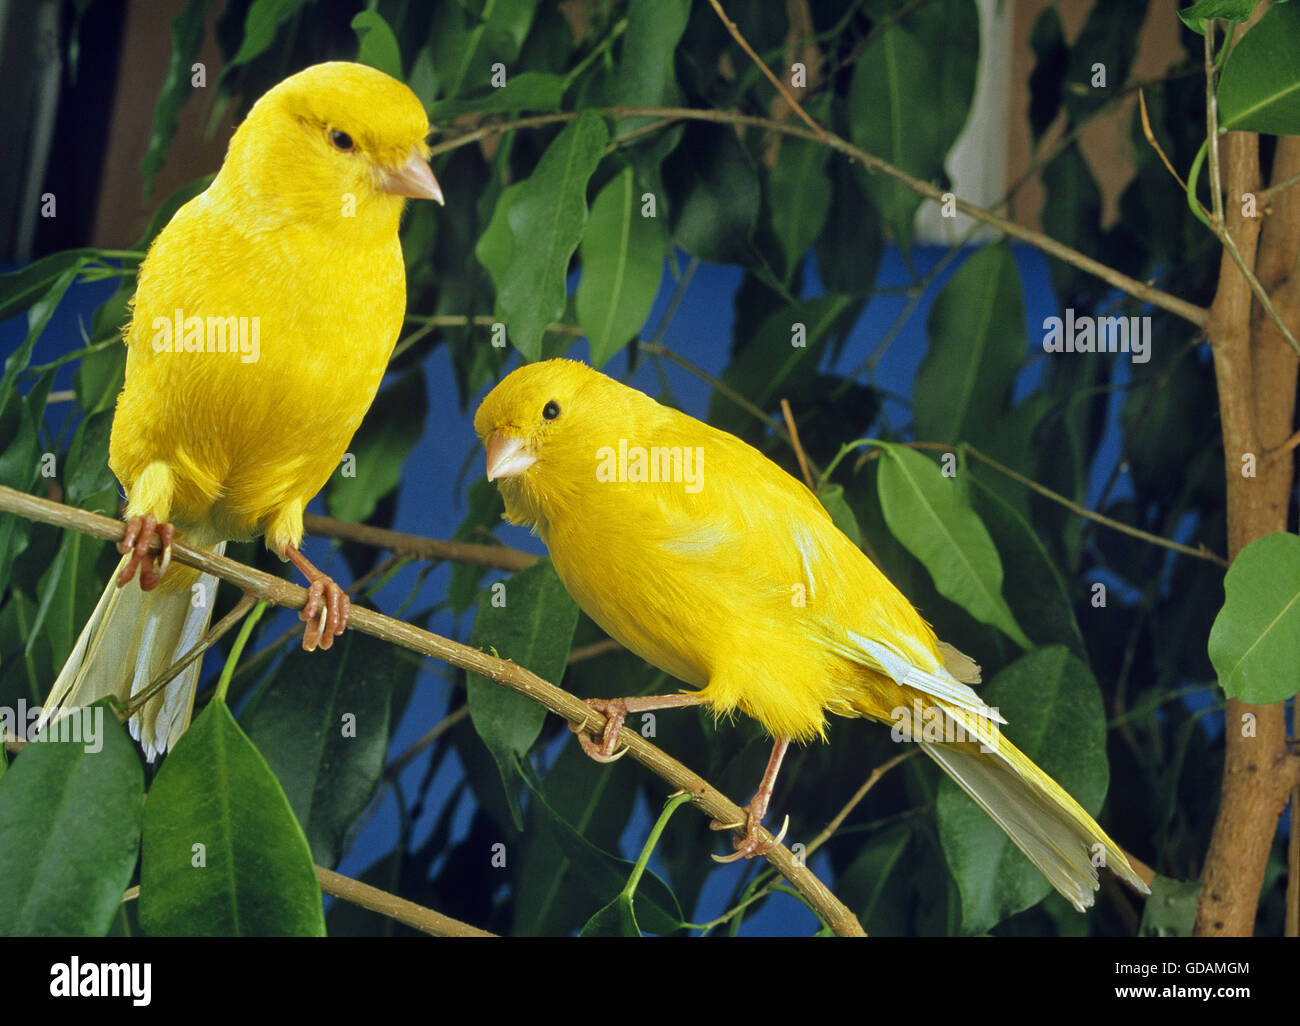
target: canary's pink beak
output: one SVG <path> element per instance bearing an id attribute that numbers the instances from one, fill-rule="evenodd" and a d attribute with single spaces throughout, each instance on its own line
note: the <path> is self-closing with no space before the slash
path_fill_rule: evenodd
<path id="1" fill-rule="evenodd" d="M 487 480 L 491 481 L 520 476 L 536 462 L 536 457 L 526 452 L 524 439 L 500 434 L 494 432 L 487 441 Z"/>
<path id="2" fill-rule="evenodd" d="M 401 168 L 383 168 L 380 190 L 396 195 L 435 200 L 440 206 L 444 204 L 443 193 L 427 161 L 417 148 L 413 148 L 410 157 Z"/>

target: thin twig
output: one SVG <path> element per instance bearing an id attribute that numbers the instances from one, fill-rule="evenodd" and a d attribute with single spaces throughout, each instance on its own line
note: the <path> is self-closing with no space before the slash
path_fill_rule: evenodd
<path id="1" fill-rule="evenodd" d="M 367 525 L 353 523 L 306 512 L 303 525 L 309 534 L 360 543 L 412 558 L 442 560 L 515 572 L 531 566 L 538 561 L 539 556 L 503 545 L 489 545 L 434 539 Z"/>
<path id="2" fill-rule="evenodd" d="M 783 397 L 780 401 L 781 408 L 792 446 L 805 481 L 810 490 L 815 490 L 813 478 L 810 472 L 803 448 L 800 442 L 797 429 L 788 400 Z"/>
<path id="3" fill-rule="evenodd" d="M 387 778 L 392 778 L 400 774 L 410 762 L 439 737 L 469 715 L 469 708 L 467 703 L 446 716 L 386 767 L 383 774 Z"/>
<path id="4" fill-rule="evenodd" d="M 349 628 L 478 674 L 527 697 L 569 722 L 597 734 L 604 729 L 605 717 L 576 697 L 516 664 L 367 609 L 353 607 Z M 725 823 L 745 821 L 745 811 L 701 777 L 634 732 L 624 732 L 621 739 L 631 756 L 676 789 L 690 792 L 694 805 L 712 819 Z M 307 590 L 223 556 L 175 540 L 172 546 L 173 559 L 229 582 L 263 600 L 285 608 L 300 610 L 307 600 Z M 862 926 L 851 911 L 785 845 L 775 844 L 763 857 L 781 872 L 837 935 L 863 936 Z M 0 511 L 116 542 L 124 536 L 124 523 L 0 486 Z M 766 830 L 761 840 L 775 840 Z M 151 548 L 160 549 L 157 538 Z"/>
<path id="5" fill-rule="evenodd" d="M 323 891 L 357 906 L 370 910 L 428 934 L 440 937 L 492 937 L 496 935 L 341 874 L 317 865 L 315 871 Z"/>
<path id="6" fill-rule="evenodd" d="M 873 769 L 867 779 L 858 790 L 830 821 L 827 825 L 806 847 L 805 858 L 809 856 L 832 837 L 853 810 L 888 772 L 907 759 L 918 753 L 919 748 L 914 748 L 895 756 Z"/>
<path id="7" fill-rule="evenodd" d="M 1142 301 L 1172 313 L 1199 327 L 1204 326 L 1208 313 L 1206 309 L 1130 277 L 1042 233 L 958 198 L 954 203 L 958 211 L 997 230 L 1003 234 L 1030 244 L 1046 254 L 1094 276 Z M 800 125 L 731 111 L 688 108 L 632 107 L 589 108 L 618 117 L 661 117 L 757 127 L 819 142 L 861 164 L 869 171 L 895 180 L 917 194 L 936 202 L 942 202 L 947 191 L 915 177 L 832 133 L 819 133 Z M 436 152 L 444 152 L 496 133 L 567 121 L 577 116 L 577 112 L 565 112 L 486 125 L 434 147 Z"/>
<path id="8" fill-rule="evenodd" d="M 824 139 L 828 134 L 825 128 L 816 122 L 804 109 L 767 65 L 752 48 L 733 21 L 728 17 L 718 0 L 709 0 L 710 5 L 729 32 L 744 51 L 775 87 L 780 95 L 795 113 L 820 137 Z"/>

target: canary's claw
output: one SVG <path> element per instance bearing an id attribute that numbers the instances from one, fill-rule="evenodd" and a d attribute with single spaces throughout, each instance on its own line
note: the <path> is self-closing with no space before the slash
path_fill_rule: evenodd
<path id="1" fill-rule="evenodd" d="M 715 820 L 710 823 L 711 829 L 720 830 L 745 828 L 744 836 L 734 839 L 735 853 L 729 856 L 711 855 L 714 861 L 725 864 L 766 854 L 782 842 L 788 830 L 789 816 L 785 817 L 781 830 L 775 838 L 769 841 L 763 839 L 761 821 L 747 811 L 747 829 L 745 823 L 733 824 L 722 824 Z"/>
<path id="2" fill-rule="evenodd" d="M 350 614 L 350 601 L 346 593 L 328 575 L 320 574 L 311 581 L 306 602 L 300 613 L 300 618 L 307 623 L 303 639 L 303 649 L 310 652 L 318 648 L 325 650 L 331 648 L 335 637 L 345 630 Z"/>
<path id="3" fill-rule="evenodd" d="M 589 737 L 585 723 L 578 725 L 570 724 L 570 729 L 576 734 L 585 753 L 595 761 L 602 763 L 614 762 L 623 757 L 627 751 L 626 747 L 616 753 L 615 751 L 622 726 L 628 712 L 626 702 L 621 699 L 606 700 L 602 699 L 588 699 L 585 704 L 606 716 L 606 723 L 599 746 Z"/>
<path id="4" fill-rule="evenodd" d="M 119 574 L 117 581 L 119 587 L 125 586 L 139 570 L 139 582 L 142 590 L 149 591 L 157 586 L 169 566 L 175 527 L 169 523 L 158 523 L 154 517 L 148 514 L 129 518 L 124 536 L 118 543 L 118 551 L 123 554 L 131 553 L 131 557 Z M 162 547 L 158 568 L 154 569 L 154 554 L 149 550 L 155 536 L 161 541 Z"/>

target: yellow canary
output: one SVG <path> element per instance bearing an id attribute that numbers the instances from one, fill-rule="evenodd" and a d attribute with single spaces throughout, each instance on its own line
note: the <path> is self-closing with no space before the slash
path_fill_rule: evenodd
<path id="1" fill-rule="evenodd" d="M 110 441 L 110 466 L 126 491 L 128 524 L 119 571 L 110 582 L 47 699 L 45 716 L 113 694 L 123 701 L 140 693 L 187 652 L 208 628 L 216 580 L 179 565 L 166 574 L 173 530 L 187 543 L 222 552 L 226 542 L 265 534 L 267 547 L 302 570 L 310 583 L 304 648 L 329 648 L 348 620 L 347 594 L 302 556 L 303 510 L 333 473 L 376 393 L 403 321 L 406 300 L 404 262 L 397 230 L 407 196 L 443 201 L 428 161 L 428 120 L 420 100 L 402 83 L 365 65 L 336 62 L 312 66 L 276 85 L 258 100 L 232 137 L 223 165 L 209 188 L 181 208 L 156 238 L 141 265 L 130 325 L 124 389 L 118 398 Z M 130 727 L 150 760 L 173 745 L 189 724 L 199 669 L 197 659 L 132 717 Z M 157 570 L 149 549 L 156 535 L 163 546 Z"/>
<path id="2" fill-rule="evenodd" d="M 697 690 L 673 695 L 590 701 L 609 721 L 599 745 L 579 732 L 585 751 L 602 762 L 614 758 L 619 729 L 627 713 L 703 703 L 719 716 L 738 710 L 758 720 L 775 739 L 772 757 L 744 824 L 713 825 L 737 830 L 735 858 L 761 854 L 770 847 L 759 831 L 788 742 L 825 738 L 826 713 L 897 723 L 893 710 L 921 708 L 965 730 L 941 735 L 979 739 L 946 744 L 914 739 L 1000 826 L 1063 895 L 1081 910 L 1092 904 L 1098 881 L 1092 846 L 1102 845 L 1108 866 L 1137 890 L 1148 891 L 1119 848 L 1066 792 L 1000 734 L 1000 717 L 968 685 L 979 681 L 975 662 L 940 641 L 908 601 L 832 520 L 812 492 L 742 440 L 676 411 L 575 361 L 553 360 L 518 368 L 486 396 L 475 415 L 475 431 L 487 447 L 487 477 L 498 481 L 509 521 L 533 526 L 548 547 L 557 574 L 583 610 L 624 646 Z M 791 601 L 796 585 L 805 601 Z"/>

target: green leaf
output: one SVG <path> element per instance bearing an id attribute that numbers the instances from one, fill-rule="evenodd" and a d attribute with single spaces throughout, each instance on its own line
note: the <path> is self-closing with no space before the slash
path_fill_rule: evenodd
<path id="1" fill-rule="evenodd" d="M 6 321 L 32 306 L 53 288 L 63 275 L 70 270 L 79 268 L 96 255 L 97 251 L 89 248 L 59 251 L 33 262 L 20 270 L 0 275 L 0 322 Z M 0 389 L 0 398 L 4 390 Z"/>
<path id="2" fill-rule="evenodd" d="M 427 394 L 421 369 L 418 365 L 379 393 L 354 437 L 340 469 L 331 476 L 324 496 L 331 516 L 351 522 L 364 522 L 374 511 L 379 502 L 400 485 L 407 457 L 422 433 L 427 409 Z"/>
<path id="3" fill-rule="evenodd" d="M 1020 276 L 1008 246 L 994 245 L 981 248 L 960 267 L 936 298 L 928 322 L 930 346 L 916 376 L 913 392 L 917 436 L 926 440 L 954 444 L 962 440 L 980 445 L 1008 408 L 1015 377 L 1026 356 L 1026 336 Z"/>
<path id="4" fill-rule="evenodd" d="M 1109 769 L 1106 754 L 1106 718 L 1099 689 L 1088 666 L 1060 646 L 1033 650 L 1005 668 L 981 690 L 981 697 L 1007 717 L 1006 737 L 1072 796 L 1090 815 L 1098 812 L 1107 791 Z M 1037 903 L 1051 891 L 1051 884 L 1012 842 L 1005 832 L 949 778 L 940 782 L 936 811 L 942 844 L 962 898 L 962 926 L 965 933 L 983 933 L 1007 917 Z"/>
<path id="5" fill-rule="evenodd" d="M 493 277 L 497 290 L 498 309 L 504 314 L 511 341 L 527 360 L 540 359 L 542 338 L 546 326 L 561 317 L 565 309 L 567 264 L 581 239 L 587 220 L 586 187 L 608 141 L 609 133 L 600 115 L 587 111 L 576 117 L 546 149 L 531 176 L 502 194 L 490 225 L 476 252 Z M 496 223 L 503 211 L 512 245 L 503 262 L 502 228 Z"/>
<path id="6" fill-rule="evenodd" d="M 213 701 L 198 715 L 159 769 L 145 806 L 139 908 L 141 925 L 152 936 L 323 936 L 325 931 L 321 893 L 308 843 L 284 793 L 264 759 L 236 723 L 224 702 Z"/>
<path id="7" fill-rule="evenodd" d="M 753 163 L 730 126 L 691 124 L 686 127 L 681 143 L 663 163 L 663 178 L 669 201 L 670 228 L 675 242 L 689 253 L 707 262 L 750 264 L 754 259 L 752 240 L 761 207 L 761 191 Z"/>
<path id="8" fill-rule="evenodd" d="M 843 327 L 844 314 L 854 308 L 853 297 L 831 294 L 782 307 L 765 319 L 752 340 L 722 374 L 720 380 L 764 410 L 776 409 L 781 397 L 808 390 L 816 380 L 817 368 L 826 345 L 836 330 Z M 720 393 L 715 393 L 710 406 L 710 422 L 721 429 L 740 434 L 754 422 L 751 414 Z"/>
<path id="9" fill-rule="evenodd" d="M 1209 635 L 1208 652 L 1223 690 L 1229 697 L 1260 705 L 1283 701 L 1297 693 L 1296 667 L 1300 664 L 1300 536 L 1278 531 L 1251 542 L 1237 554 L 1224 579 L 1225 600 Z"/>
<path id="10" fill-rule="evenodd" d="M 856 61 L 847 103 L 852 140 L 856 145 L 916 177 L 930 182 L 942 174 L 944 159 L 964 126 L 973 95 L 979 52 L 979 22 L 975 5 L 968 0 L 944 0 L 882 30 Z M 864 177 L 865 188 L 900 244 L 906 247 L 910 239 L 912 222 L 923 199 L 917 194 L 881 174 Z"/>
<path id="11" fill-rule="evenodd" d="M 1206 26 L 1210 20 L 1215 19 L 1239 23 L 1246 22 L 1262 0 L 1200 0 L 1178 11 L 1178 16 L 1188 28 L 1200 35 L 1204 35 Z"/>
<path id="12" fill-rule="evenodd" d="M 241 42 L 239 48 L 223 71 L 223 76 L 232 69 L 249 62 L 270 48 L 281 25 L 295 15 L 306 0 L 254 0 L 245 17 Z"/>
<path id="13" fill-rule="evenodd" d="M 108 452 L 114 411 L 106 409 L 84 418 L 78 429 L 69 448 L 65 481 L 66 501 L 70 504 L 84 507 L 88 501 L 106 490 L 115 489 L 116 480 L 108 464 Z"/>
<path id="14" fill-rule="evenodd" d="M 524 776 L 540 808 L 546 815 L 544 819 L 559 846 L 571 861 L 583 889 L 603 903 L 613 894 L 621 893 L 628 878 L 635 868 L 634 864 L 602 850 L 584 838 L 570 823 L 557 813 L 545 796 L 529 777 Z M 647 871 L 641 876 L 638 886 L 637 905 L 640 910 L 640 922 L 648 932 L 659 935 L 671 934 L 683 927 L 683 916 L 675 895 L 671 888 L 653 872 Z M 589 767 L 589 772 L 598 771 L 597 767 Z"/>
<path id="15" fill-rule="evenodd" d="M 1220 132 L 1235 130 L 1280 135 L 1300 134 L 1300 40 L 1300 3 L 1271 6 L 1232 50 L 1222 71 L 1217 91 Z"/>
<path id="16" fill-rule="evenodd" d="M 636 918 L 632 899 L 625 893 L 621 891 L 610 903 L 599 910 L 591 917 L 580 932 L 580 937 L 641 937 L 642 933 Z"/>
<path id="17" fill-rule="evenodd" d="M 1071 49 L 1063 96 L 1071 117 L 1076 123 L 1094 114 L 1109 100 L 1118 95 L 1128 78 L 1146 16 L 1148 0 L 1096 0 Z M 1104 85 L 1096 76 L 1104 73 Z"/>
<path id="18" fill-rule="evenodd" d="M 855 911 L 869 936 L 900 936 L 909 933 L 909 906 L 914 898 L 911 883 L 912 866 L 904 857 L 912 843 L 915 824 L 903 821 L 873 833 L 847 868 L 836 878 L 836 894 Z"/>
<path id="19" fill-rule="evenodd" d="M 968 475 L 972 503 L 1002 556 L 1005 575 L 1002 589 L 1014 614 L 1028 636 L 1040 645 L 1061 644 L 1081 659 L 1086 659 L 1087 653 L 1064 580 L 1036 532 L 1025 517 L 1002 498 L 981 477 Z"/>
<path id="20" fill-rule="evenodd" d="M 348 832 L 376 795 L 383 773 L 388 746 L 390 713 L 395 689 L 413 684 L 416 668 L 391 645 L 355 631 L 347 631 L 333 646 L 326 666 L 312 654 L 297 650 L 286 658 L 269 684 L 241 717 L 248 735 L 277 777 L 306 835 L 315 862 L 333 869 L 341 858 Z"/>
<path id="21" fill-rule="evenodd" d="M 629 0 L 627 18 L 617 70 L 615 93 L 616 105 L 645 107 L 676 106 L 680 99 L 674 68 L 676 51 L 689 19 L 690 0 Z M 617 134 L 623 134 L 649 122 L 651 118 L 625 118 L 618 123 Z"/>
<path id="22" fill-rule="evenodd" d="M 397 39 L 387 21 L 375 10 L 364 10 L 355 15 L 350 24 L 358 39 L 357 61 L 375 68 L 400 81 L 404 79 L 400 49 Z"/>
<path id="23" fill-rule="evenodd" d="M 155 177 L 164 165 L 165 154 L 175 135 L 181 110 L 192 95 L 192 65 L 196 60 L 203 40 L 206 0 L 186 0 L 185 7 L 172 19 L 170 31 L 172 43 L 165 78 L 155 106 L 152 128 L 146 153 L 140 166 L 145 180 L 145 196 L 151 195 Z"/>
<path id="24" fill-rule="evenodd" d="M 828 291 L 854 295 L 866 295 L 873 289 L 882 257 L 884 242 L 880 213 L 866 193 L 859 176 L 847 161 L 837 160 L 830 163 L 829 172 L 833 190 L 831 207 L 835 216 L 828 216 L 817 248 L 817 267 L 822 283 Z"/>
<path id="25" fill-rule="evenodd" d="M 592 205 L 590 218 L 581 246 L 582 275 L 576 293 L 576 309 L 579 321 L 591 341 L 591 365 L 599 368 L 634 337 L 644 324 L 659 290 L 663 265 L 663 245 L 657 222 L 641 215 L 641 203 L 633 172 L 629 166 L 603 188 Z"/>
<path id="26" fill-rule="evenodd" d="M 1151 884 L 1151 892 L 1145 901 L 1137 936 L 1146 937 L 1192 937 L 1203 883 L 1196 881 L 1182 881 L 1157 874 Z"/>
<path id="27" fill-rule="evenodd" d="M 1058 8 L 1052 5 L 1044 7 L 1036 19 L 1031 33 L 1030 44 L 1035 56 L 1035 63 L 1029 78 L 1030 101 L 1029 119 L 1035 145 L 1055 118 L 1061 105 L 1062 88 L 1069 62 L 1069 53 Z"/>
<path id="28" fill-rule="evenodd" d="M 831 150 L 820 143 L 795 137 L 784 137 L 778 157 L 768 176 L 767 199 L 773 233 L 779 243 L 784 260 L 784 281 L 789 285 L 800 260 L 821 234 L 831 205 L 831 181 L 825 171 Z"/>
<path id="29" fill-rule="evenodd" d="M 0 936 L 102 936 L 107 933 L 133 873 L 140 844 L 144 775 L 135 747 L 106 703 L 98 703 L 48 727 L 43 737 L 65 737 L 69 740 L 40 740 L 29 744 L 7 772 L 0 771 L 0 914 Z"/>
<path id="30" fill-rule="evenodd" d="M 548 558 L 493 587 L 481 600 L 469 644 L 480 649 L 493 648 L 499 656 L 527 668 L 548 681 L 558 682 L 563 676 L 578 616 L 578 607 L 562 585 Z M 516 827 L 523 828 L 516 783 L 518 759 L 527 753 L 539 735 L 547 710 L 532 700 L 476 674 L 467 675 L 468 704 L 473 725 L 496 760 Z"/>
<path id="31" fill-rule="evenodd" d="M 1084 253 L 1098 253 L 1101 249 L 1101 194 L 1094 177 L 1076 142 L 1065 149 L 1044 167 L 1042 177 L 1046 195 L 1041 216 L 1044 230 L 1053 237 Z M 1095 278 L 1055 258 L 1049 258 L 1049 269 L 1058 300 L 1062 307 L 1078 303 L 1080 295 L 1088 295 L 1087 289 L 1096 289 Z"/>
<path id="32" fill-rule="evenodd" d="M 498 487 L 481 475 L 471 485 L 468 491 L 469 510 L 453 535 L 453 540 L 483 543 L 485 538 L 480 536 L 486 528 L 487 533 L 499 525 L 504 513 L 504 504 Z M 478 596 L 478 584 L 489 568 L 466 563 L 458 562 L 453 565 L 448 590 L 448 601 L 453 613 L 463 613 L 474 605 Z"/>
<path id="33" fill-rule="evenodd" d="M 877 481 L 881 510 L 892 534 L 927 568 L 940 594 L 964 608 L 973 618 L 996 627 L 1026 650 L 1033 647 L 1017 623 L 1002 594 L 1003 571 L 1000 557 L 982 521 L 960 494 L 956 481 L 943 476 L 938 466 L 924 456 L 904 446 L 888 443 L 876 443 L 884 450 Z"/>
<path id="34" fill-rule="evenodd" d="M 0 380 L 0 403 L 4 403 L 19 374 L 27 367 L 35 343 L 44 331 L 55 311 L 86 260 L 80 257 L 60 272 L 38 300 L 30 304 L 28 311 L 28 332 L 23 341 L 13 353 L 5 360 L 3 376 Z M 30 290 L 35 287 L 31 281 L 16 284 L 17 295 L 30 295 Z"/>
<path id="35" fill-rule="evenodd" d="M 432 104 L 429 112 L 430 120 L 436 123 L 471 113 L 551 112 L 561 109 L 566 81 L 559 75 L 533 71 L 526 71 L 508 77 L 504 86 L 490 89 L 479 97 L 464 99 L 449 99 Z"/>
<path id="36" fill-rule="evenodd" d="M 856 545 L 861 544 L 861 535 L 856 517 L 845 496 L 843 485 L 836 483 L 830 483 L 822 486 L 816 494 L 818 499 L 830 515 L 835 526 Z"/>

